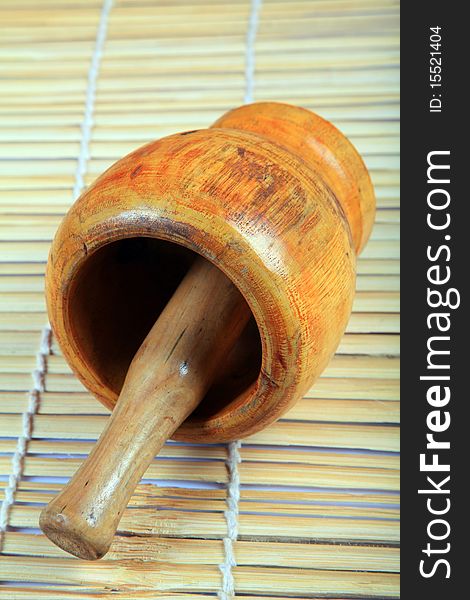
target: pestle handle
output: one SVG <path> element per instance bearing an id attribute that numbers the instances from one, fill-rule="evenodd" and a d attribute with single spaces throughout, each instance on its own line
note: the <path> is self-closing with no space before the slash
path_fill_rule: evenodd
<path id="1" fill-rule="evenodd" d="M 108 551 L 121 517 L 136 486 L 154 457 L 166 441 L 201 401 L 209 388 L 218 369 L 249 319 L 250 311 L 241 294 L 222 272 L 204 259 L 197 259 L 177 289 L 137 352 L 129 368 L 120 396 L 113 412 L 95 447 L 65 488 L 45 507 L 40 516 L 40 527 L 53 542 L 66 551 L 81 558 L 91 560 L 100 558 Z"/>

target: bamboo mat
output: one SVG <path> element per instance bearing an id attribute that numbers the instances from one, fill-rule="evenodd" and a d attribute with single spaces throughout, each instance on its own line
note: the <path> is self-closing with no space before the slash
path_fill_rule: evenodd
<path id="1" fill-rule="evenodd" d="M 0 5 L 1 92 L 0 96 L 0 485 L 12 498 L 0 562 L 0 597 L 9 599 L 104 598 L 230 598 L 232 585 L 237 595 L 250 600 L 276 598 L 398 598 L 399 495 L 398 428 L 399 325 L 398 76 L 398 5 L 392 0 L 269 0 L 174 0 L 4 0 Z M 266 430 L 242 442 L 241 448 L 169 443 L 151 465 L 124 516 L 110 554 L 98 563 L 78 561 L 56 548 L 38 531 L 38 513 L 79 465 L 106 423 L 107 411 L 73 377 L 53 339 L 40 338 L 46 319 L 43 292 L 45 260 L 54 230 L 82 184 L 87 185 L 112 162 L 145 142 L 178 131 L 203 127 L 253 95 L 255 100 L 280 100 L 313 109 L 339 126 L 360 150 L 370 168 L 379 204 L 372 238 L 358 263 L 358 290 L 350 323 L 337 354 L 320 380 L 286 417 Z M 227 553 L 227 485 L 236 475 L 225 461 L 239 451 L 238 539 L 232 541 L 235 562 Z M 27 450 L 24 462 L 14 465 L 23 441 Z M 33 431 L 29 444 L 23 437 L 30 423 Z M 17 490 L 11 476 L 16 468 L 20 474 Z"/>

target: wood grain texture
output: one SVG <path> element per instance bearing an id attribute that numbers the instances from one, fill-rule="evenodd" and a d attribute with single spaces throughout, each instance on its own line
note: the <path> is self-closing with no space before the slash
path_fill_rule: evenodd
<path id="1" fill-rule="evenodd" d="M 255 105 L 246 105 L 231 111 L 216 121 L 213 127 L 219 127 L 256 132 L 300 156 L 326 183 L 340 203 L 350 227 L 355 251 L 359 254 L 369 238 L 374 221 L 376 205 L 374 192 L 368 171 L 360 155 L 348 139 L 332 124 L 311 111 L 278 103 L 259 103 Z"/>

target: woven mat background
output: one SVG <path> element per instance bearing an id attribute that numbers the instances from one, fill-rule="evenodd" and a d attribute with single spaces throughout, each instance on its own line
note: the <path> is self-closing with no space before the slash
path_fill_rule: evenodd
<path id="1" fill-rule="evenodd" d="M 0 485 L 14 502 L 4 514 L 8 521 L 0 562 L 0 597 L 10 599 L 103 598 L 229 598 L 231 579 L 237 595 L 247 598 L 398 597 L 398 420 L 399 327 L 398 232 L 398 4 L 392 0 L 265 0 L 262 5 L 256 0 L 122 0 L 3 0 L 0 4 L 0 140 Z M 225 111 L 242 103 L 253 93 L 255 100 L 280 100 L 314 109 L 342 129 L 364 155 L 376 187 L 378 211 L 372 238 L 358 263 L 357 295 L 350 324 L 339 349 L 323 377 L 283 420 L 242 443 L 238 468 L 241 484 L 238 539 L 234 544 L 236 564 L 223 575 L 219 566 L 227 561 L 225 550 L 228 470 L 226 446 L 197 446 L 169 443 L 149 469 L 123 519 L 110 555 L 96 563 L 75 560 L 51 544 L 37 529 L 39 511 L 83 461 L 106 422 L 107 412 L 73 377 L 54 342 L 41 348 L 41 329 L 47 321 L 43 293 L 45 260 L 53 233 L 77 191 L 118 158 L 147 141 L 175 132 L 206 127 Z M 24 461 L 17 460 L 24 441 L 27 451 Z M 32 440 L 24 439 L 32 422 Z"/>

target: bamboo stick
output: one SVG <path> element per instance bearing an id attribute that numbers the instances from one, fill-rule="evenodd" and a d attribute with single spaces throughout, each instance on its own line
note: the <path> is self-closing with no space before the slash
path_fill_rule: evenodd
<path id="1" fill-rule="evenodd" d="M 299 541 L 308 539 L 318 541 L 349 541 L 367 543 L 380 543 L 397 544 L 399 540 L 399 528 L 397 520 L 382 520 L 362 518 L 354 519 L 346 519 L 342 517 L 298 517 L 288 518 L 271 515 L 241 513 L 239 517 L 240 537 L 243 541 L 250 539 L 280 541 Z M 226 529 L 225 519 L 223 513 L 207 512 L 191 512 L 164 510 L 159 510 L 157 517 L 154 510 L 145 508 L 125 510 L 118 529 L 119 533 L 153 536 L 219 539 L 224 537 Z M 37 528 L 41 507 L 14 505 L 11 515 L 11 526 L 16 527 Z"/>
<path id="2" fill-rule="evenodd" d="M 394 547 L 366 546 L 356 546 L 278 542 L 277 543 L 237 541 L 234 546 L 238 565 L 243 566 L 253 565 L 296 568 L 317 569 L 321 568 L 344 571 L 355 570 L 385 572 L 399 572 L 399 549 Z M 159 561 L 173 563 L 218 565 L 223 559 L 223 546 L 220 540 L 199 540 L 195 539 L 144 537 L 137 536 L 129 537 L 116 536 L 108 556 L 109 560 L 138 560 L 146 562 Z M 66 553 L 56 546 L 50 544 L 44 536 L 10 531 L 6 539 L 5 549 L 6 553 L 22 556 L 30 555 L 54 558 L 66 557 Z"/>
<path id="3" fill-rule="evenodd" d="M 360 423 L 365 421 L 369 423 L 376 423 L 399 424 L 399 407 L 398 402 L 382 402 L 374 400 L 303 399 L 286 414 L 286 418 L 297 421 L 336 422 Z M 105 409 L 92 396 L 86 396 L 83 400 L 77 397 L 81 394 L 75 393 L 72 398 L 69 394 L 43 394 L 39 414 L 107 414 Z M 14 414 L 27 409 L 27 398 L 25 392 L 14 392 L 7 395 L 3 392 L 0 398 L 0 407 L 2 412 Z"/>
<path id="4" fill-rule="evenodd" d="M 399 512 L 399 498 L 397 493 L 392 491 L 375 492 L 370 490 L 365 490 L 360 493 L 346 492 L 342 490 L 306 492 L 302 493 L 289 491 L 275 492 L 262 486 L 254 492 L 249 488 L 241 490 L 240 508 L 245 512 L 283 514 L 296 516 L 315 515 L 323 514 L 323 508 L 331 515 L 341 515 L 348 518 L 354 518 L 358 516 L 373 517 L 377 510 L 377 517 L 397 519 Z M 138 508 L 153 508 L 157 510 L 166 508 L 191 509 L 214 512 L 224 512 L 225 496 L 223 489 L 165 488 L 150 484 L 141 484 L 130 500 L 129 507 Z M 43 505 L 61 489 L 62 485 L 34 481 L 34 490 L 23 489 L 29 485 L 20 487 L 16 502 Z"/>
<path id="5" fill-rule="evenodd" d="M 316 466 L 351 467 L 355 469 L 368 468 L 399 470 L 399 460 L 397 454 L 381 454 L 370 452 L 343 452 L 339 450 L 327 448 L 320 450 L 309 447 L 305 448 L 299 447 L 291 448 L 286 452 L 279 444 L 268 447 L 261 445 L 245 444 L 240 452 L 243 462 L 301 464 Z M 88 441 L 51 440 L 33 439 L 28 447 L 31 455 L 44 455 L 65 454 L 68 458 L 80 460 L 91 451 L 93 443 Z M 172 442 L 164 446 L 159 456 L 166 459 L 175 459 L 179 461 L 186 459 L 195 459 L 224 461 L 226 457 L 226 448 L 218 446 L 181 446 Z M 12 452 L 14 448 L 14 440 L 10 439 L 0 440 L 0 447 L 3 452 Z M 157 473 L 160 463 L 157 459 L 149 473 Z M 35 456 L 35 463 L 39 462 L 39 457 Z M 396 473 L 392 473 L 391 476 L 395 477 Z"/>
<path id="6" fill-rule="evenodd" d="M 111 126 L 104 124 L 99 124 L 94 128 L 93 139 L 100 142 L 121 141 L 145 142 L 149 140 L 149 135 L 152 134 L 156 137 L 166 132 L 170 134 L 179 129 L 201 128 L 210 126 L 218 117 L 218 111 L 182 112 L 176 116 L 159 112 L 158 115 L 149 115 L 147 124 L 133 122 L 129 123 L 118 121 Z M 36 120 L 32 124 L 31 129 L 24 130 L 5 125 L 1 126 L 0 133 L 5 144 L 12 142 L 49 142 L 80 141 L 80 131 L 77 125 L 64 123 L 56 126 L 50 125 L 46 127 Z M 337 126 L 348 136 L 368 137 L 372 138 L 385 136 L 396 144 L 395 137 L 399 135 L 399 126 L 397 121 L 384 122 L 371 120 L 361 121 L 336 120 Z M 151 124 L 152 132 L 147 128 Z M 115 68 L 122 69 L 120 65 Z"/>
<path id="7" fill-rule="evenodd" d="M 269 456 L 269 451 L 258 452 L 254 449 L 247 453 L 247 459 L 254 455 L 255 463 L 245 462 L 242 469 L 241 481 L 248 484 L 273 485 L 293 485 L 297 486 L 345 489 L 351 488 L 362 490 L 368 489 L 394 491 L 398 490 L 398 471 L 389 468 L 396 462 L 388 457 L 383 458 L 370 455 L 365 459 L 358 455 L 326 454 L 317 452 L 301 458 L 306 459 L 312 464 L 303 464 L 294 460 L 301 454 L 290 456 L 282 456 L 275 469 L 262 471 L 259 463 L 277 461 L 279 455 L 272 451 L 270 461 L 256 459 Z M 184 457 L 153 461 L 146 472 L 145 477 L 151 479 L 168 479 L 182 481 L 226 482 L 226 471 L 222 462 L 211 459 L 210 455 L 199 459 L 193 468 L 192 461 L 198 456 L 192 456 L 189 450 Z M 54 477 L 70 477 L 82 462 L 82 458 L 68 458 L 59 460 L 45 456 L 29 456 L 25 468 L 25 476 L 40 476 L 44 473 Z M 0 457 L 0 472 L 8 472 L 9 464 L 8 457 Z M 255 440 L 251 438 L 248 443 L 255 444 Z M 66 444 L 63 450 L 67 450 Z"/>
<path id="8" fill-rule="evenodd" d="M 296 517 L 336 517 L 356 519 L 360 518 L 371 519 L 392 519 L 397 520 L 399 516 L 399 511 L 396 507 L 380 506 L 350 506 L 310 504 L 280 504 L 276 502 L 265 502 L 260 503 L 252 502 L 240 502 L 240 511 L 247 511 L 251 514 L 265 515 L 268 513 L 287 518 Z M 152 508 L 156 511 L 168 510 L 177 511 L 194 511 L 223 513 L 226 505 L 224 501 L 203 499 L 199 501 L 194 498 L 166 498 L 156 502 L 147 502 L 145 508 Z M 31 494 L 22 493 L 23 501 L 30 502 Z M 41 502 L 41 509 L 47 496 L 44 493 Z M 50 500 L 56 496 L 49 496 Z M 133 513 L 135 517 L 138 513 Z"/>
<path id="9" fill-rule="evenodd" d="M 289 488 L 281 489 L 242 487 L 240 491 L 241 501 L 248 502 L 278 502 L 282 504 L 313 504 L 334 503 L 358 506 L 365 505 L 399 507 L 399 495 L 395 492 L 375 492 L 370 490 L 358 491 L 329 490 L 325 491 L 316 490 L 313 496 L 311 491 L 288 490 Z M 226 490 L 218 487 L 171 487 L 158 485 L 150 483 L 142 483 L 137 486 L 135 494 L 131 497 L 130 506 L 152 507 L 161 498 L 176 498 L 215 501 L 225 502 L 226 498 Z M 42 481 L 24 481 L 19 483 L 19 493 L 25 493 L 36 494 L 36 501 L 40 503 L 45 494 L 56 492 L 64 487 L 62 483 L 52 483 L 49 478 Z M 0 490 L 6 486 L 6 482 L 0 481 Z"/>
<path id="10" fill-rule="evenodd" d="M 175 565 L 164 563 L 158 563 L 158 569 L 149 564 L 144 576 L 140 568 L 131 569 L 127 561 L 76 562 L 65 558 L 5 557 L 0 566 L 0 577 L 6 577 L 13 571 L 20 582 L 30 580 L 46 583 L 80 584 L 86 578 L 91 587 L 106 589 L 111 579 L 115 590 L 132 586 L 135 590 L 170 591 L 184 591 L 189 589 L 188 583 L 192 589 L 214 591 L 218 589 L 220 573 L 215 566 L 207 566 Z M 278 569 L 271 567 L 235 567 L 235 573 L 238 593 L 261 593 L 266 590 L 266 585 L 271 585 L 278 592 L 298 596 L 303 593 L 312 598 L 312 588 L 320 595 L 330 594 L 334 590 L 340 594 L 359 596 L 369 594 L 372 587 L 377 597 L 397 597 L 398 577 L 394 574 L 330 571 L 326 570 Z"/>
<path id="11" fill-rule="evenodd" d="M 279 421 L 265 430 L 247 438 L 252 443 L 327 447 L 364 449 L 390 451 L 398 451 L 398 428 L 377 425 L 322 423 Z M 97 439 L 106 421 L 106 417 L 98 416 L 89 416 L 77 418 L 67 415 L 38 415 L 35 419 L 35 437 L 40 438 L 53 437 L 59 439 Z M 0 435 L 18 436 L 21 430 L 21 415 L 7 415 L 3 416 L 0 425 Z"/>

